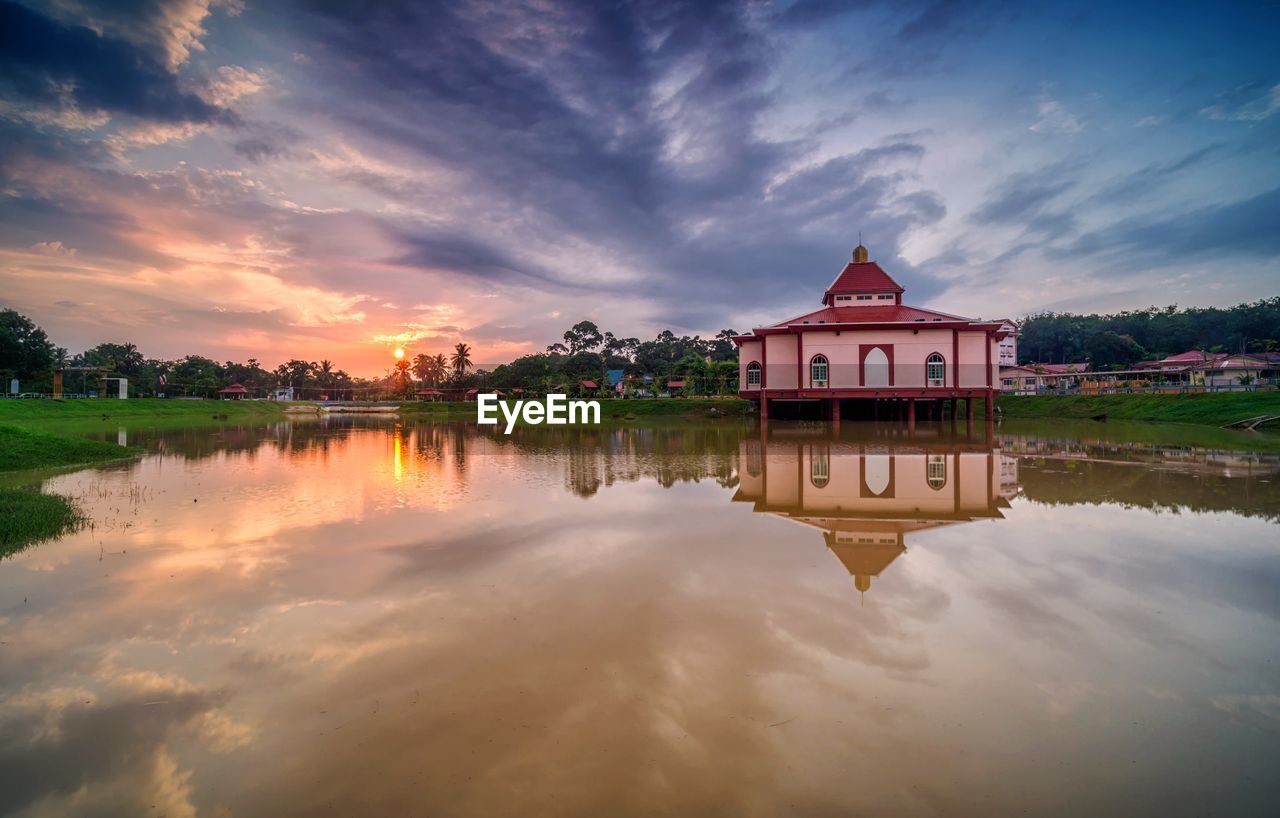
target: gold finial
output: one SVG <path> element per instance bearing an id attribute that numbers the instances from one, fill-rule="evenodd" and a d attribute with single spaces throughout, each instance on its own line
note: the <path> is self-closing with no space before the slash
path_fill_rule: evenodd
<path id="1" fill-rule="evenodd" d="M 853 251 L 853 263 L 865 263 L 869 260 L 867 248 L 860 243 Z"/>

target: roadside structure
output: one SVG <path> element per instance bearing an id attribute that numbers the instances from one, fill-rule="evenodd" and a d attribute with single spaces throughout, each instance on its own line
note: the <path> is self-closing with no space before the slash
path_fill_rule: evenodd
<path id="1" fill-rule="evenodd" d="M 959 400 L 965 400 L 970 418 L 977 400 L 991 409 L 998 380 L 998 344 L 1014 330 L 1008 320 L 983 321 L 903 304 L 904 288 L 871 259 L 861 244 L 823 294 L 820 309 L 734 337 L 739 353 L 739 395 L 758 404 L 762 419 L 774 414 L 815 414 L 837 421 L 843 417 L 916 419 L 917 415 L 941 418 L 946 407 L 955 418 Z"/>

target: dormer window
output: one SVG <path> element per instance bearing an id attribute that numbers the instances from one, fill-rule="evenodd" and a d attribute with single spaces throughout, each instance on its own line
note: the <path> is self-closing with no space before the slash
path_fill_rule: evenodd
<path id="1" fill-rule="evenodd" d="M 848 301 L 852 300 L 852 296 L 846 295 L 840 295 L 836 297 L 835 301 Z"/>
<path id="2" fill-rule="evenodd" d="M 882 294 L 877 297 L 880 300 L 894 300 L 894 296 L 891 294 Z"/>
<path id="3" fill-rule="evenodd" d="M 856 300 L 863 301 L 867 301 L 872 300 L 872 295 L 858 295 Z"/>

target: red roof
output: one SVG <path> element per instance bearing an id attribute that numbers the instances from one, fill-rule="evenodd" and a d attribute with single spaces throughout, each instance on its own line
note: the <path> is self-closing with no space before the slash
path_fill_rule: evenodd
<path id="1" fill-rule="evenodd" d="M 586 388 L 591 389 L 597 388 L 596 381 L 587 379 L 580 382 L 582 386 Z"/>
<path id="2" fill-rule="evenodd" d="M 849 262 L 827 289 L 824 298 L 824 303 L 829 303 L 829 297 L 836 293 L 846 294 L 853 293 L 884 292 L 902 293 L 904 289 L 875 262 Z"/>
<path id="3" fill-rule="evenodd" d="M 683 388 L 685 385 L 685 381 L 681 379 L 681 380 L 667 380 L 667 386 L 671 388 Z"/>
<path id="4" fill-rule="evenodd" d="M 882 305 L 884 306 L 846 307 L 828 307 L 781 322 L 773 327 L 785 327 L 799 324 L 866 323 L 906 323 L 942 321 L 971 321 L 971 319 L 935 311 L 903 305 Z"/>
<path id="5" fill-rule="evenodd" d="M 417 390 L 415 394 L 420 395 L 443 395 L 444 393 L 439 390 L 435 389 L 431 389 L 421 389 Z"/>
<path id="6" fill-rule="evenodd" d="M 223 389 L 219 390 L 219 393 L 227 393 L 240 394 L 247 393 L 248 390 L 241 384 L 233 384 Z"/>
<path id="7" fill-rule="evenodd" d="M 1196 350 L 1193 350 L 1182 353 L 1169 356 L 1158 362 L 1161 364 L 1176 364 L 1201 363 L 1209 361 L 1213 361 L 1225 356 L 1225 353 L 1210 353 Z"/>
<path id="8" fill-rule="evenodd" d="M 1088 363 L 1064 363 L 1060 364 L 1042 363 L 1029 363 L 1018 367 L 1033 372 L 1039 370 L 1038 374 L 1057 375 L 1072 373 L 1084 373 L 1088 371 L 1089 367 Z"/>

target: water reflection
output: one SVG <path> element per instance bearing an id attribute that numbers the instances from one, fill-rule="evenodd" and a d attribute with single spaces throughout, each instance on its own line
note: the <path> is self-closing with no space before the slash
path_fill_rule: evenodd
<path id="1" fill-rule="evenodd" d="M 1001 510 L 1018 491 L 1016 458 L 1002 456 L 987 438 L 961 438 L 883 442 L 825 437 L 814 440 L 811 434 L 788 434 L 784 431 L 744 439 L 741 444 L 742 473 L 734 501 L 751 502 L 755 511 L 773 514 L 819 530 L 826 545 L 853 578 L 859 592 L 870 590 L 871 582 L 907 551 L 908 539 L 918 532 L 985 519 L 1002 519 Z"/>
<path id="2" fill-rule="evenodd" d="M 0 563 L 0 815 L 428 815 L 1263 814 L 1280 796 L 1271 761 L 1280 750 L 1280 538 L 1276 538 L 1276 459 L 1083 439 L 1028 427 L 960 433 L 922 423 L 912 438 L 891 427 L 772 427 L 766 435 L 742 426 L 522 430 L 510 437 L 461 426 L 343 418 L 240 428 L 129 430 L 130 442 L 153 453 L 139 463 L 54 477 L 46 487 L 80 498 L 95 526 Z"/>

